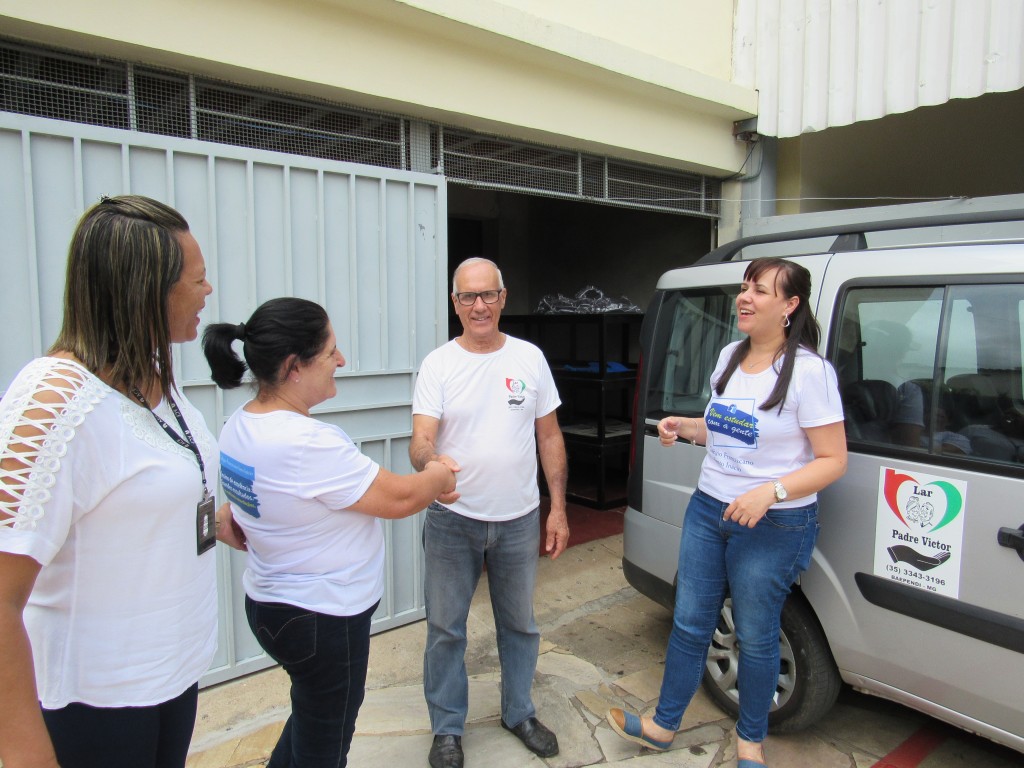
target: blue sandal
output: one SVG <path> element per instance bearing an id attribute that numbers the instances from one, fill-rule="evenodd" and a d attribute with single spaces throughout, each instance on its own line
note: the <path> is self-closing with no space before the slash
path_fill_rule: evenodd
<path id="1" fill-rule="evenodd" d="M 660 752 L 667 750 L 674 740 L 658 741 L 643 734 L 643 727 L 641 719 L 635 715 L 618 708 L 613 708 L 606 713 L 606 720 L 613 730 L 621 737 L 639 744 L 650 749 Z M 619 724 L 617 715 L 621 715 L 622 725 Z"/>
<path id="2" fill-rule="evenodd" d="M 737 764 L 737 768 L 767 768 L 766 764 L 758 761 L 747 759 L 740 759 Z"/>

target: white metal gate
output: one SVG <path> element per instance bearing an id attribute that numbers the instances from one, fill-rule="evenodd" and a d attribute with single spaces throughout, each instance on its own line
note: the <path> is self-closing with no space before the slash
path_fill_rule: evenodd
<path id="1" fill-rule="evenodd" d="M 414 374 L 425 354 L 447 338 L 446 196 L 443 177 L 51 120 L 0 112 L 0 281 L 5 293 L 0 305 L 0 392 L 24 363 L 43 352 L 57 335 L 61 319 L 67 245 L 78 216 L 102 195 L 137 193 L 163 200 L 182 211 L 203 250 L 213 291 L 202 320 L 240 322 L 268 298 L 289 294 L 317 301 L 327 309 L 347 364 L 340 374 L 338 396 L 314 410 L 317 417 L 343 427 L 368 456 L 399 474 L 411 471 L 408 456 Z M 241 580 L 246 555 L 218 546 L 220 622 L 218 653 L 202 684 L 209 685 L 274 664 L 262 652 L 245 623 Z M 385 521 L 387 551 L 386 592 L 372 624 L 375 632 L 423 618 L 421 514 L 407 520 Z M 212 382 L 198 342 L 175 349 L 176 378 L 215 432 L 248 395 L 246 388 L 222 393 Z"/>

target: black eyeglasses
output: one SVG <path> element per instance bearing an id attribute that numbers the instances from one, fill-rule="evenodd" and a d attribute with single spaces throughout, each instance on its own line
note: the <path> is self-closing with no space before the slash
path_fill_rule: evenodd
<path id="1" fill-rule="evenodd" d="M 475 304 L 477 297 L 481 298 L 485 304 L 493 304 L 497 302 L 501 294 L 502 290 L 489 290 L 478 292 L 462 292 L 455 294 L 460 305 L 467 306 L 471 306 Z"/>

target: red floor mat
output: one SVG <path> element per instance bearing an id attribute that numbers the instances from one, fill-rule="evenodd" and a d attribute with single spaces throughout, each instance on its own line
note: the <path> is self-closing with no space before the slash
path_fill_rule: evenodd
<path id="1" fill-rule="evenodd" d="M 622 533 L 623 529 L 625 506 L 603 510 L 594 509 L 570 502 L 567 505 L 567 514 L 570 531 L 569 547 Z M 545 554 L 544 550 L 546 523 L 550 502 L 547 497 L 541 496 L 541 555 Z"/>

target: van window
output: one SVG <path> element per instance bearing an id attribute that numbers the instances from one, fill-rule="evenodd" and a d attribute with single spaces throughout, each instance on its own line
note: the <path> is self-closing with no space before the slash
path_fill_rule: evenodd
<path id="1" fill-rule="evenodd" d="M 832 352 L 845 407 L 847 435 L 852 447 L 858 444 L 877 449 L 889 446 L 939 456 L 1019 464 L 1024 463 L 1024 403 L 1022 399 L 1021 361 L 1024 356 L 1024 286 L 988 284 L 914 287 L 870 287 L 849 289 L 844 297 Z"/>
<path id="2" fill-rule="evenodd" d="M 740 337 L 736 325 L 735 298 L 738 292 L 738 285 L 668 292 L 659 313 L 670 320 L 658 323 L 659 331 L 653 341 L 651 353 L 645 364 L 649 367 L 646 419 L 659 419 L 667 415 L 701 416 L 710 397 L 710 378 L 722 348 Z"/>

